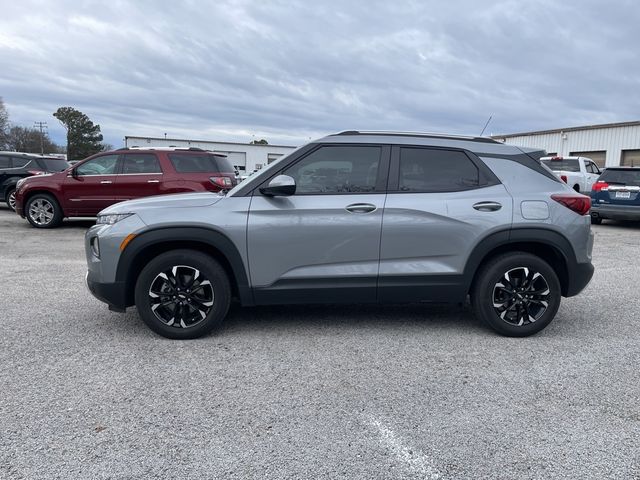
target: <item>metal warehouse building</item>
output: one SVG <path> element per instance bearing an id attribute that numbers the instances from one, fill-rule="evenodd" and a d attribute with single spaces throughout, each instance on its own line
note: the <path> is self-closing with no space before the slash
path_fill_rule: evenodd
<path id="1" fill-rule="evenodd" d="M 224 142 L 201 140 L 196 140 L 131 136 L 125 136 L 125 147 L 137 147 L 141 148 L 150 147 L 194 147 L 213 151 L 227 155 L 232 164 L 242 173 L 250 173 L 293 151 L 297 147 L 289 146 L 262 144 L 251 144 Z"/>
<path id="2" fill-rule="evenodd" d="M 583 156 L 593 159 L 599 167 L 623 166 L 640 166 L 640 121 L 615 123 L 522 133 L 492 136 L 495 140 L 515 145 L 545 149 L 550 155 L 571 156 Z"/>

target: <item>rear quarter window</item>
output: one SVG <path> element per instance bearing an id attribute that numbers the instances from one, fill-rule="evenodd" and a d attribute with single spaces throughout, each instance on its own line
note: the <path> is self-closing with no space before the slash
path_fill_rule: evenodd
<path id="1" fill-rule="evenodd" d="M 0 156 L 0 169 L 9 168 L 11 167 L 10 157 L 8 157 Z"/>
<path id="2" fill-rule="evenodd" d="M 234 173 L 235 171 L 233 167 L 226 157 L 208 154 L 190 154 L 170 153 L 168 157 L 174 168 L 179 173 Z"/>

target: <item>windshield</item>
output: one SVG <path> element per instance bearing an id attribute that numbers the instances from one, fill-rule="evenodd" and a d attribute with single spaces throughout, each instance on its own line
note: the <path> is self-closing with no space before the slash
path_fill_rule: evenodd
<path id="1" fill-rule="evenodd" d="M 640 169 L 606 169 L 599 178 L 598 180 L 614 184 L 640 186 Z"/>
<path id="2" fill-rule="evenodd" d="M 60 172 L 64 170 L 70 166 L 64 159 L 52 158 L 38 158 L 37 160 L 40 165 L 48 172 Z"/>
<path id="3" fill-rule="evenodd" d="M 579 172 L 580 168 L 579 163 L 577 159 L 560 159 L 558 160 L 546 159 L 541 161 L 542 163 L 554 171 L 560 171 Z"/>

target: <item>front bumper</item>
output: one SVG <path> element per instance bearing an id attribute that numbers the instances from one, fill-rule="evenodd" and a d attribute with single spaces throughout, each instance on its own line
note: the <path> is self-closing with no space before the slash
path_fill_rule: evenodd
<path id="1" fill-rule="evenodd" d="M 620 220 L 640 220 L 640 206 L 632 205 L 621 205 L 599 204 L 592 204 L 591 209 L 591 216 L 597 218 Z"/>
<path id="2" fill-rule="evenodd" d="M 91 273 L 89 270 L 86 277 L 86 283 L 89 290 L 97 299 L 107 304 L 108 304 L 110 310 L 121 312 L 125 312 L 127 306 L 126 303 L 126 286 L 125 282 L 119 282 L 103 283 L 95 281 L 91 277 Z"/>

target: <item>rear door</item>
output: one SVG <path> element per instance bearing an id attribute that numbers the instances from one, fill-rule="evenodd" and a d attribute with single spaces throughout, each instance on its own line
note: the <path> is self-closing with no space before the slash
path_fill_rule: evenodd
<path id="1" fill-rule="evenodd" d="M 248 221 L 248 253 L 251 279 L 256 302 L 261 304 L 303 302 L 375 302 L 386 178 L 388 169 L 389 147 L 377 145 L 321 145 L 292 164 L 277 172 L 295 178 L 297 191 L 293 196 L 267 197 L 254 190 Z"/>
<path id="2" fill-rule="evenodd" d="M 163 193 L 162 189 L 163 181 L 163 173 L 158 159 L 156 153 L 126 153 L 121 156 L 121 165 L 119 173 L 116 183 L 116 201 L 121 201 L 156 195 Z"/>
<path id="3" fill-rule="evenodd" d="M 388 191 L 382 228 L 381 255 L 378 288 L 379 299 L 384 302 L 405 301 L 462 301 L 466 293 L 463 273 L 466 262 L 472 250 L 483 238 L 496 231 L 509 228 L 512 222 L 512 198 L 488 168 L 475 156 L 462 150 L 398 146 L 393 147 Z"/>
<path id="4" fill-rule="evenodd" d="M 116 186 L 118 159 L 118 154 L 106 154 L 93 158 L 82 163 L 75 168 L 75 176 L 70 173 L 64 181 L 63 196 L 65 204 L 64 209 L 68 214 L 93 216 L 103 209 L 116 202 Z"/>

